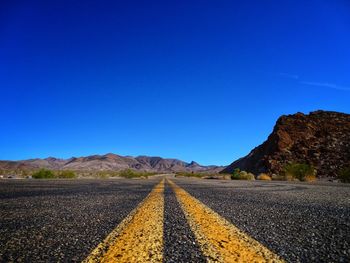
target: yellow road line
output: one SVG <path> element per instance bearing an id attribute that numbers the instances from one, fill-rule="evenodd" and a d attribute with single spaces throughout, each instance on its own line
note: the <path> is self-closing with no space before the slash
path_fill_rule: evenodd
<path id="1" fill-rule="evenodd" d="M 163 230 L 164 208 L 164 178 L 140 204 L 140 205 L 129 214 L 107 237 L 103 242 L 99 244 L 83 262 L 85 263 L 100 262 L 162 262 L 163 258 Z"/>
<path id="2" fill-rule="evenodd" d="M 171 181 L 169 179 L 169 182 L 185 214 L 191 228 L 201 248 L 202 252 L 207 258 L 208 262 L 284 262 L 280 257 L 240 230 L 225 219 L 212 210 Z"/>

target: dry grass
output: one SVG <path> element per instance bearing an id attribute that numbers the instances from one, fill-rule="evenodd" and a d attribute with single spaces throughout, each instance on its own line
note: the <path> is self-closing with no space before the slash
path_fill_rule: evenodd
<path id="1" fill-rule="evenodd" d="M 315 168 L 311 165 L 304 163 L 288 163 L 290 164 L 286 164 L 283 170 L 283 174 L 288 178 L 296 179 L 300 181 L 306 181 L 310 182 L 316 180 L 316 172 Z"/>
<path id="2" fill-rule="evenodd" d="M 274 174 L 272 174 L 271 178 L 272 180 L 281 181 L 287 181 L 287 180 L 286 176 Z"/>
<path id="3" fill-rule="evenodd" d="M 298 181 L 300 180 L 292 176 L 288 175 L 279 175 L 273 174 L 271 177 L 271 179 L 275 181 L 275 180 L 278 181 Z"/>
<path id="4" fill-rule="evenodd" d="M 245 172 L 246 171 L 242 171 L 240 174 L 240 179 L 243 180 L 255 180 L 255 178 L 254 174 Z"/>
<path id="5" fill-rule="evenodd" d="M 181 172 L 177 172 L 175 175 L 175 177 L 192 177 L 201 178 L 205 176 L 208 176 L 209 174 L 202 173 L 188 172 L 183 171 Z"/>
<path id="6" fill-rule="evenodd" d="M 257 178 L 258 180 L 262 180 L 271 181 L 272 179 L 269 175 L 265 173 L 261 173 Z"/>
<path id="7" fill-rule="evenodd" d="M 317 180 L 316 176 L 312 175 L 308 175 L 310 176 L 305 176 L 303 180 L 303 181 L 308 182 L 313 182 Z"/>
<path id="8" fill-rule="evenodd" d="M 273 174 L 271 177 L 272 180 L 281 181 L 300 181 L 300 180 L 292 176 L 287 174 L 288 175 L 279 175 Z M 317 180 L 317 177 L 314 175 L 310 175 L 303 177 L 302 181 L 307 182 L 313 182 Z"/>

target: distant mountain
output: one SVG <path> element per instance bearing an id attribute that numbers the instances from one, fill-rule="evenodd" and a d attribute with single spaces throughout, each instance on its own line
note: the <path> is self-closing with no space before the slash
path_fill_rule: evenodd
<path id="1" fill-rule="evenodd" d="M 116 171 L 127 169 L 131 169 L 143 171 L 162 172 L 177 172 L 181 171 L 192 172 L 218 172 L 225 167 L 219 166 L 203 166 L 193 161 L 190 163 L 175 159 L 167 159 L 159 157 L 140 156 L 136 157 L 126 156 L 122 156 L 111 153 L 103 155 L 95 155 L 83 157 L 73 157 L 69 159 L 59 159 L 52 157 L 41 159 L 33 159 L 18 161 L 0 161 L 0 170 L 30 170 L 44 168 L 58 170 L 72 170 L 95 171 L 111 170 Z"/>
<path id="2" fill-rule="evenodd" d="M 33 168 L 33 167 L 27 164 L 22 162 L 12 161 L 0 161 L 0 170 L 28 170 Z"/>
<path id="3" fill-rule="evenodd" d="M 326 111 L 315 111 L 307 115 L 299 113 L 293 115 L 281 116 L 278 120 L 272 132 L 264 143 L 254 149 L 246 156 L 235 161 L 221 172 L 226 173 L 230 173 L 236 168 L 257 174 L 262 172 L 275 173 L 277 174 L 282 171 L 285 164 L 290 162 L 305 163 L 313 165 L 317 170 L 317 177 L 335 177 L 341 168 L 350 166 L 350 114 Z"/>
<path id="4" fill-rule="evenodd" d="M 45 168 L 58 169 L 64 165 L 67 161 L 68 160 L 53 158 L 55 157 L 48 157 L 50 158 L 42 159 L 32 159 L 21 161 L 18 162 L 21 163 L 22 163 L 28 166 L 29 167 L 40 167 Z"/>

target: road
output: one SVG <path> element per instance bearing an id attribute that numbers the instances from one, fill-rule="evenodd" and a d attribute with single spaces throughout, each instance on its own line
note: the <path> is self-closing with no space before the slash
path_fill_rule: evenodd
<path id="1" fill-rule="evenodd" d="M 142 180 L 113 179 L 106 180 L 0 180 L 0 262 L 171 262 L 230 262 L 235 260 L 242 262 L 258 261 L 263 262 L 350 262 L 350 185 L 331 183 L 304 183 L 248 181 L 205 180 L 190 178 L 176 178 L 168 176 Z"/>

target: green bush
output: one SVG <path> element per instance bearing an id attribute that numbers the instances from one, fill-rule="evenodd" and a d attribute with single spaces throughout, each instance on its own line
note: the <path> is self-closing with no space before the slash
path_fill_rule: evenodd
<path id="1" fill-rule="evenodd" d="M 346 183 L 350 183 L 350 167 L 346 167 L 342 169 L 341 169 L 339 173 L 338 178 L 341 182 Z"/>
<path id="2" fill-rule="evenodd" d="M 247 171 L 241 171 L 240 174 L 240 178 L 238 179 L 243 180 L 255 180 L 255 178 L 254 174 L 246 172 Z"/>
<path id="3" fill-rule="evenodd" d="M 132 178 L 137 176 L 135 171 L 134 171 L 130 169 L 128 169 L 120 171 L 119 176 L 128 178 Z"/>
<path id="4" fill-rule="evenodd" d="M 232 176 L 231 174 L 231 179 L 234 180 L 255 180 L 255 178 L 254 174 L 246 172 L 247 171 L 240 171 L 239 167 L 238 169 L 237 167 L 233 172 Z"/>
<path id="5" fill-rule="evenodd" d="M 76 177 L 76 176 L 75 172 L 67 170 L 63 171 L 62 171 L 58 174 L 58 178 L 67 179 L 71 179 Z"/>
<path id="6" fill-rule="evenodd" d="M 301 181 L 312 181 L 316 179 L 315 173 L 315 169 L 310 165 L 302 163 L 291 163 L 284 166 L 284 174 L 286 178 L 290 177 L 295 178 Z"/>
<path id="7" fill-rule="evenodd" d="M 34 173 L 33 173 L 32 177 L 36 179 L 51 179 L 55 177 L 54 173 L 50 170 L 46 169 L 42 169 L 38 171 Z"/>
<path id="8" fill-rule="evenodd" d="M 137 171 L 130 169 L 126 169 L 121 171 L 117 174 L 121 177 L 130 178 L 148 177 L 147 176 L 155 175 L 157 173 L 149 172 Z"/>
<path id="9" fill-rule="evenodd" d="M 235 168 L 237 169 L 234 169 L 232 176 L 231 174 L 231 179 L 234 180 L 239 180 L 240 178 L 240 172 L 241 172 L 239 168 Z"/>

